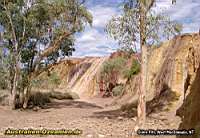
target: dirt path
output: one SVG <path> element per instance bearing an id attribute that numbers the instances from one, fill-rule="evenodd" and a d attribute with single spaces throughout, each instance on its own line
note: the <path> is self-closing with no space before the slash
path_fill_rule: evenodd
<path id="1" fill-rule="evenodd" d="M 39 109 L 38 111 L 26 110 L 27 111 L 15 110 L 16 111 L 11 110 L 6 107 L 0 106 L 0 128 L 2 133 L 6 128 L 22 129 L 26 129 L 30 128 L 37 129 L 44 129 L 42 128 L 51 129 L 79 129 L 83 131 L 83 134 L 79 136 L 43 136 L 41 137 L 56 138 L 77 138 L 124 138 L 128 137 L 128 133 L 130 134 L 133 127 L 135 123 L 135 118 L 129 118 L 123 117 L 123 113 L 118 110 L 117 111 L 117 107 L 105 107 L 112 100 L 108 99 L 100 99 L 96 98 L 98 99 L 93 99 L 85 101 L 78 100 L 76 101 L 65 100 L 61 101 L 56 101 L 50 104 L 43 109 Z M 152 118 L 147 119 L 147 125 L 153 129 L 155 127 L 159 128 L 163 128 L 172 125 L 171 127 L 176 128 L 177 123 L 169 124 L 165 123 L 166 120 L 163 121 L 161 118 L 160 120 Z M 18 135 L 17 138 L 30 138 L 34 137 L 35 138 L 41 136 L 24 136 Z M 0 138 L 5 138 L 7 137 L 1 134 Z M 12 136 L 7 136 L 11 138 Z M 151 137 L 154 138 L 155 136 Z"/>

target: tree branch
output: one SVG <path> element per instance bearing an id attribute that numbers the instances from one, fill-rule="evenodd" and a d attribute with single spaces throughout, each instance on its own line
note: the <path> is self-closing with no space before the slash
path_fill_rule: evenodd
<path id="1" fill-rule="evenodd" d="M 60 45 L 63 40 L 73 34 L 72 32 L 66 32 L 62 35 L 61 35 L 59 39 L 55 41 L 55 42 L 52 47 L 51 45 L 49 48 L 45 49 L 43 53 L 39 55 L 41 56 L 38 57 L 42 58 L 46 57 L 55 52 L 60 48 Z"/>
<path id="2" fill-rule="evenodd" d="M 84 4 L 86 0 L 82 0 L 79 5 L 80 6 Z"/>
<path id="3" fill-rule="evenodd" d="M 26 24 L 25 17 L 23 17 L 23 28 L 22 39 L 24 39 L 26 30 Z"/>
<path id="4" fill-rule="evenodd" d="M 6 14 L 7 18 L 8 17 L 10 25 L 11 25 L 12 33 L 13 38 L 16 44 L 17 40 L 16 35 L 14 27 L 11 16 L 8 11 L 7 7 L 4 5 L 5 10 Z M 15 48 L 15 50 L 16 50 L 16 49 Z"/>
<path id="5" fill-rule="evenodd" d="M 44 57 L 46 57 L 55 52 L 60 48 L 60 46 L 64 39 L 68 37 L 74 33 L 72 32 L 66 32 L 62 35 L 61 35 L 59 39 L 55 41 L 55 43 L 51 46 L 46 49 L 40 54 L 39 53 L 33 65 L 34 71 L 35 72 L 37 72 L 39 68 L 39 64 Z"/>

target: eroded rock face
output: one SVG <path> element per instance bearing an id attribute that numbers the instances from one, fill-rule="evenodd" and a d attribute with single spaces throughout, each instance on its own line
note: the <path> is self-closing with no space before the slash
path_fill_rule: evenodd
<path id="1" fill-rule="evenodd" d="M 175 37 L 174 39 L 167 42 L 163 43 L 161 47 L 153 50 L 151 54 L 149 60 L 148 83 L 149 97 L 154 98 L 155 102 L 159 102 L 165 100 L 161 96 L 166 92 L 166 88 L 172 92 L 176 93 L 179 97 L 175 104 L 173 108 L 172 106 L 172 110 L 177 115 L 181 117 L 182 121 L 178 129 L 195 129 L 196 133 L 192 138 L 200 138 L 200 65 L 199 67 L 200 59 L 200 38 L 199 34 L 186 34 L 184 35 Z M 185 138 L 188 136 L 180 136 L 177 138 Z"/>
<path id="2" fill-rule="evenodd" d="M 161 95 L 163 91 L 164 93 L 167 86 L 171 90 L 169 91 L 175 92 L 175 95 L 180 96 L 179 99 L 179 103 L 175 106 L 180 106 L 184 98 L 186 93 L 190 87 L 190 85 L 194 79 L 194 77 L 196 73 L 197 63 L 200 59 L 198 59 L 194 52 L 194 51 L 198 51 L 194 47 L 198 48 L 200 43 L 200 38 L 198 34 L 186 34 L 184 35 L 175 37 L 175 38 L 169 41 L 165 42 L 158 48 L 156 48 L 149 53 L 151 53 L 149 57 L 148 80 L 147 87 L 148 93 L 147 97 L 149 101 L 150 100 Z"/>
<path id="3" fill-rule="evenodd" d="M 196 41 L 200 42 L 200 40 L 192 40 L 195 35 L 193 35 L 188 34 L 182 36 L 178 36 L 171 40 L 164 43 L 158 48 L 152 51 L 149 60 L 148 82 L 148 90 L 153 94 L 152 98 L 155 95 L 159 95 L 165 85 L 166 85 L 174 91 L 175 91 L 181 94 L 184 90 L 184 85 L 185 77 L 188 72 L 186 72 L 186 68 L 193 68 L 193 66 L 188 65 L 187 60 L 189 55 L 190 49 Z"/>
<path id="4" fill-rule="evenodd" d="M 187 78 L 184 84 L 185 92 L 184 90 L 184 95 L 185 97 L 183 103 L 179 109 L 177 111 L 177 115 L 181 117 L 182 119 L 182 121 L 179 127 L 179 129 L 195 129 L 195 134 L 191 137 L 195 138 L 199 138 L 200 136 L 200 43 L 197 41 L 200 41 L 200 36 L 195 36 L 194 39 L 197 42 L 189 49 L 189 53 L 187 61 L 188 65 L 188 70 Z M 186 138 L 186 136 L 181 136 L 177 138 Z"/>
<path id="5" fill-rule="evenodd" d="M 181 107 L 177 110 L 177 115 L 181 116 L 182 120 L 182 122 L 179 127 L 179 129 L 195 129 L 195 135 L 192 136 L 192 138 L 199 138 L 200 136 L 200 66 L 197 72 L 196 76 L 191 86 L 190 92 L 189 93 L 184 101 L 184 102 Z M 188 136 L 181 136 L 177 138 L 185 138 Z"/>
<path id="6" fill-rule="evenodd" d="M 41 73 L 38 77 L 39 79 L 44 80 L 37 88 L 37 89 L 44 90 L 52 89 L 57 90 L 63 92 L 68 89 L 69 89 L 73 92 L 77 93 L 80 96 L 88 97 L 96 95 L 99 89 L 98 86 L 99 77 L 100 69 L 105 60 L 107 60 L 107 57 L 87 57 L 83 58 L 71 58 L 66 60 L 60 61 L 60 62 L 49 67 L 48 71 L 45 71 Z M 48 73 L 50 74 L 55 73 L 61 83 L 57 84 L 53 87 L 48 83 L 48 79 L 49 79 Z"/>

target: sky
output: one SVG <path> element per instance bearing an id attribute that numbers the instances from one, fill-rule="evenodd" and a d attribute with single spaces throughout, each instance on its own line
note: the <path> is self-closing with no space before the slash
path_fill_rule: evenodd
<path id="1" fill-rule="evenodd" d="M 85 31 L 81 33 L 76 36 L 77 39 L 75 45 L 76 50 L 73 54 L 74 57 L 93 56 L 105 56 L 115 51 L 120 47 L 117 43 L 117 42 L 108 36 L 104 30 L 105 30 L 105 26 L 108 21 L 114 16 L 115 17 L 121 14 L 120 5 L 120 3 L 124 0 L 87 0 L 87 1 L 86 5 L 93 16 L 93 25 L 92 27 L 88 26 L 86 26 Z M 171 0 L 157 0 L 156 4 L 154 8 L 157 12 L 162 12 L 170 16 L 171 20 L 174 20 L 179 22 L 184 25 L 183 26 L 183 33 L 185 33 L 198 32 L 200 27 L 200 11 L 199 13 L 200 5 L 200 0 L 177 0 L 176 4 L 175 5 L 171 5 Z"/>
<path id="2" fill-rule="evenodd" d="M 73 57 L 96 56 L 105 56 L 115 51 L 120 47 L 116 41 L 109 37 L 109 35 L 104 31 L 106 25 L 110 19 L 114 16 L 114 17 L 118 16 L 122 12 L 120 9 L 120 4 L 125 0 L 86 0 L 86 6 L 93 16 L 93 24 L 91 28 L 88 24 L 85 29 L 83 33 L 76 34 L 76 39 L 75 46 L 76 50 L 73 54 Z M 171 0 L 156 0 L 156 4 L 154 8 L 157 12 L 162 12 L 165 14 L 169 15 L 170 18 L 183 24 L 183 33 L 185 33 L 198 32 L 200 27 L 200 11 L 199 13 L 200 5 L 200 0 L 175 0 L 178 2 L 174 5 L 171 4 Z M 2 29 L 0 25 L 0 33 Z"/>

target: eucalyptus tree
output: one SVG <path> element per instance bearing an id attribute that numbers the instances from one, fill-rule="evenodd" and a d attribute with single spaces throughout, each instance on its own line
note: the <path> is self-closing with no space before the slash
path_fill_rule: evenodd
<path id="1" fill-rule="evenodd" d="M 24 87 L 23 92 L 25 96 L 23 103 L 23 107 L 26 108 L 28 101 L 32 82 L 35 77 L 43 70 L 45 66 L 41 65 L 44 61 L 48 60 L 47 65 L 56 61 L 56 60 L 60 55 L 65 56 L 70 56 L 74 49 L 73 45 L 75 40 L 74 34 L 83 30 L 85 25 L 89 23 L 91 26 L 92 22 L 92 15 L 88 11 L 84 5 L 85 0 L 79 1 L 81 0 L 1 0 L 0 5 L 0 22 L 3 26 L 5 28 L 4 37 L 9 43 L 5 45 L 13 56 L 12 56 L 14 63 L 14 79 L 12 85 L 11 95 L 11 99 L 12 107 L 15 108 L 16 104 L 16 95 L 18 91 L 19 81 L 22 77 L 24 79 L 23 84 Z"/>
<path id="2" fill-rule="evenodd" d="M 141 77 L 140 84 L 141 84 L 139 93 L 138 106 L 138 122 L 136 130 L 140 127 L 144 127 L 145 122 L 146 118 L 146 96 L 147 88 L 146 90 L 147 80 L 148 48 L 148 46 L 159 44 L 163 40 L 167 38 L 168 39 L 173 36 L 180 34 L 182 29 L 182 25 L 174 21 L 171 21 L 169 17 L 155 12 L 152 8 L 157 0 L 129 0 L 124 2 L 123 14 L 117 17 L 113 17 L 107 24 L 106 30 L 110 36 L 117 40 L 122 47 L 126 49 L 134 49 L 135 52 L 139 52 L 138 49 L 140 50 L 141 56 L 141 61 L 139 61 L 141 64 Z M 175 1 L 172 2 L 175 3 Z M 139 44 L 139 49 L 138 47 Z"/>

